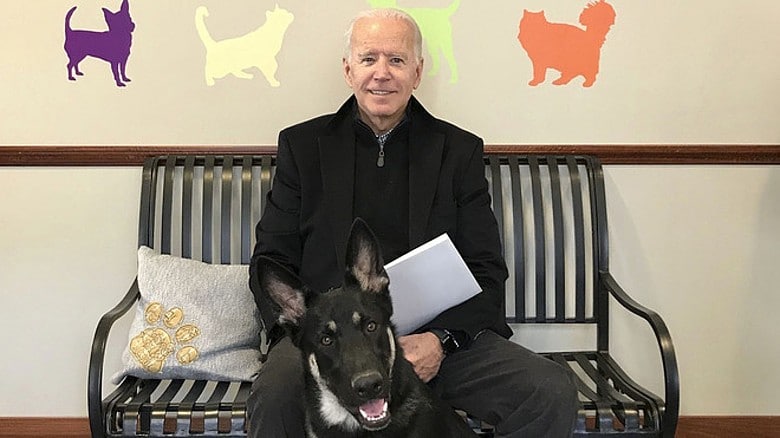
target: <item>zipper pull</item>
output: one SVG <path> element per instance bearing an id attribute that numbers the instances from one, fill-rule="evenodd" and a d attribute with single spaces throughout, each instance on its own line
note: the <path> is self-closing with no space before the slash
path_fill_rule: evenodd
<path id="1" fill-rule="evenodd" d="M 381 168 L 384 167 L 385 161 L 384 145 L 380 143 L 380 148 L 377 161 L 377 167 Z"/>

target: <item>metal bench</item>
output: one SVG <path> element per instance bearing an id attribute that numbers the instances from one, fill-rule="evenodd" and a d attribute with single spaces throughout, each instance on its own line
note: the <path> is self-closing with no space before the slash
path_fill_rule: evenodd
<path id="1" fill-rule="evenodd" d="M 513 324 L 595 326 L 592 349 L 544 353 L 548 358 L 573 369 L 579 377 L 580 407 L 574 431 L 574 437 L 617 435 L 628 437 L 674 436 L 679 412 L 679 376 L 670 333 L 659 315 L 635 302 L 618 284 L 609 271 L 607 214 L 601 164 L 596 158 L 583 156 L 535 156 L 507 153 L 485 154 L 486 173 L 510 271 L 506 301 L 507 321 Z M 249 263 L 254 241 L 253 232 L 272 182 L 275 160 L 271 154 L 247 156 L 166 156 L 147 159 L 143 168 L 138 244 L 153 247 L 165 253 L 198 259 L 213 263 Z M 102 389 L 105 349 L 111 325 L 134 306 L 140 294 L 135 281 L 122 300 L 99 320 L 92 346 L 88 379 L 88 406 L 92 436 L 246 436 L 246 402 L 251 384 L 247 382 L 217 382 L 126 378 L 104 397 Z M 642 387 L 624 372 L 610 353 L 609 330 L 611 301 L 647 321 L 655 334 L 663 369 L 664 394 L 663 398 Z M 491 427 L 469 417 L 468 422 L 483 436 L 492 436 Z"/>

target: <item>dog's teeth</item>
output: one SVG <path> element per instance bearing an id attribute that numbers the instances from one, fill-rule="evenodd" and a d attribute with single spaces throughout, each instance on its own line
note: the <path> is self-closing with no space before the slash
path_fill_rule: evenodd
<path id="1" fill-rule="evenodd" d="M 388 407 L 387 400 L 376 400 L 366 404 L 366 410 L 361 406 L 359 410 L 361 414 L 366 420 L 371 421 L 377 421 L 382 419 L 387 416 Z M 377 409 L 380 402 L 382 403 L 381 408 Z M 372 411 L 371 413 L 367 412 L 368 410 Z"/>

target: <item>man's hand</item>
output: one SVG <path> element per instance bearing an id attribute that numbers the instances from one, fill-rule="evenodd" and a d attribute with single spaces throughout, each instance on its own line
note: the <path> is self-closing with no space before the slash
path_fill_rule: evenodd
<path id="1" fill-rule="evenodd" d="M 439 338 L 434 334 L 429 332 L 419 334 L 415 334 L 399 337 L 398 342 L 403 349 L 405 358 L 413 365 L 414 370 L 421 380 L 426 383 L 436 376 L 439 370 L 444 354 Z"/>

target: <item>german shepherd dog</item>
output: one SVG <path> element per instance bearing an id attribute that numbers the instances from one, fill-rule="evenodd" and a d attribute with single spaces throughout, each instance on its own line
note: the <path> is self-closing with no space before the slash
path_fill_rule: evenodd
<path id="1" fill-rule="evenodd" d="M 352 226 L 348 243 L 344 284 L 323 294 L 310 291 L 298 277 L 271 259 L 262 257 L 255 268 L 261 286 L 279 307 L 279 321 L 302 354 L 305 384 L 306 431 L 310 438 L 347 437 L 467 437 L 476 435 L 452 408 L 434 396 L 428 387 L 419 379 L 396 341 L 394 326 L 391 322 L 392 304 L 388 289 L 389 279 L 384 267 L 378 241 L 364 221 L 356 219 Z"/>

